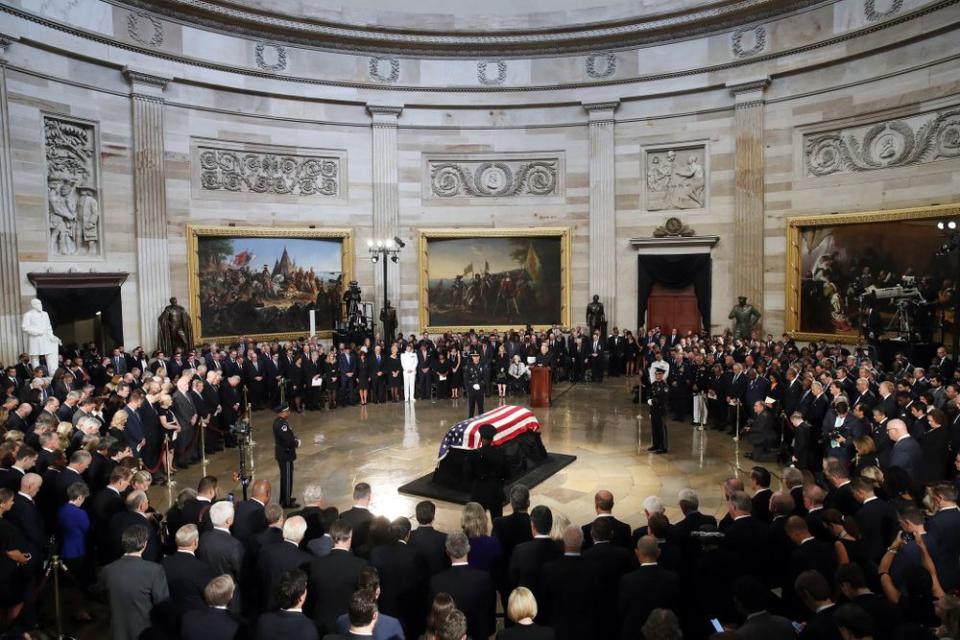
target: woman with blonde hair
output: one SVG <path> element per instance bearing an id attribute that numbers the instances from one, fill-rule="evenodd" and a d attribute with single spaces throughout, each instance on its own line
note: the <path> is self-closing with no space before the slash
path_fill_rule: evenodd
<path id="1" fill-rule="evenodd" d="M 496 537 L 489 535 L 490 525 L 487 513 L 483 506 L 476 502 L 469 502 L 464 507 L 461 518 L 461 528 L 468 538 L 470 543 L 468 562 L 470 566 L 486 571 L 492 574 L 502 551 L 500 543 Z"/>
<path id="2" fill-rule="evenodd" d="M 873 438 L 867 435 L 855 438 L 853 442 L 856 453 L 853 461 L 854 469 L 854 475 L 860 475 L 865 468 L 878 466 L 876 444 Z"/>
<path id="3" fill-rule="evenodd" d="M 567 527 L 571 525 L 571 520 L 564 513 L 556 512 L 553 515 L 553 523 L 550 534 L 551 539 L 558 542 L 562 545 L 563 541 L 563 533 Z"/>
<path id="4" fill-rule="evenodd" d="M 113 415 L 110 421 L 109 430 L 108 429 L 109 435 L 121 442 L 129 442 L 125 432 L 127 422 L 129 417 L 126 411 L 122 410 L 118 410 Z"/>
<path id="5" fill-rule="evenodd" d="M 553 640 L 555 636 L 553 629 L 535 624 L 534 620 L 538 612 L 537 602 L 532 592 L 527 587 L 517 587 L 510 594 L 507 605 L 507 616 L 515 625 L 504 629 L 496 635 L 497 640 Z"/>

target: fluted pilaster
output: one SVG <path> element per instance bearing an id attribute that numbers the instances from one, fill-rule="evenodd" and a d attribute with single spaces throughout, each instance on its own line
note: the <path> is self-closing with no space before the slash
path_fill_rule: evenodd
<path id="1" fill-rule="evenodd" d="M 131 88 L 133 144 L 134 194 L 137 246 L 137 280 L 140 321 L 140 344 L 148 351 L 157 347 L 157 316 L 166 305 L 170 294 L 170 268 L 167 241 L 167 230 L 163 122 L 163 92 L 169 79 L 128 68 L 123 69 Z"/>
<path id="2" fill-rule="evenodd" d="M 587 103 L 583 105 L 589 116 L 589 296 L 598 295 L 604 305 L 606 317 L 611 327 L 616 323 L 616 260 L 615 183 L 614 113 L 619 105 L 619 100 L 599 103 Z M 585 301 L 574 301 L 574 308 L 580 308 L 586 304 Z"/>
<path id="3" fill-rule="evenodd" d="M 6 82 L 6 52 L 12 41 L 4 37 L 0 37 L 0 273 L 6 274 L 0 280 L 0 359 L 5 363 L 14 363 L 22 345 L 20 326 L 20 305 L 21 300 L 18 247 L 16 235 L 16 214 L 13 190 L 12 157 Z"/>
<path id="4" fill-rule="evenodd" d="M 399 209 L 398 146 L 397 123 L 403 107 L 394 105 L 366 105 L 371 118 L 372 138 L 372 191 L 373 213 L 373 237 L 377 239 L 392 238 L 399 235 Z M 391 263 L 388 267 L 387 285 L 388 295 L 394 307 L 398 309 L 398 321 L 403 329 L 403 314 L 399 306 L 400 294 L 400 263 L 395 264 Z M 374 302 L 375 318 L 379 318 L 379 313 L 382 306 L 384 282 L 381 265 L 374 269 L 375 294 L 372 298 Z M 412 248 L 401 255 L 401 260 L 407 254 L 416 257 Z"/>
<path id="5" fill-rule="evenodd" d="M 766 77 L 747 81 L 727 84 L 735 99 L 735 208 L 733 287 L 735 296 L 745 296 L 762 314 L 764 305 L 763 290 L 764 268 L 764 91 L 771 81 Z"/>

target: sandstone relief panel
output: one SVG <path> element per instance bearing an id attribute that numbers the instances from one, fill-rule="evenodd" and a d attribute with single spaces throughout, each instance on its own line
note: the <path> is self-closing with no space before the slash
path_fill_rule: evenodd
<path id="1" fill-rule="evenodd" d="M 944 159 L 960 157 L 960 107 L 951 109 L 870 124 L 856 126 L 825 132 L 812 133 L 804 136 L 804 163 L 806 175 L 816 177 L 922 164 Z"/>
<path id="2" fill-rule="evenodd" d="M 342 154 L 316 149 L 314 154 L 297 149 L 281 150 L 277 148 L 255 148 L 251 145 L 245 145 L 241 148 L 228 148 L 201 144 L 196 147 L 197 166 L 195 170 L 201 191 L 300 197 L 308 196 L 337 197 L 341 195 L 342 163 Z"/>
<path id="3" fill-rule="evenodd" d="M 426 162 L 426 173 L 430 182 L 423 193 L 427 198 L 444 199 L 507 197 L 539 197 L 560 195 L 562 178 L 562 158 L 557 156 L 547 157 L 506 157 L 487 156 L 480 158 L 429 158 Z"/>
<path id="4" fill-rule="evenodd" d="M 706 145 L 697 145 L 669 148 L 649 149 L 645 151 L 646 201 L 646 211 L 657 211 L 701 209 L 706 208 L 707 198 L 707 186 L 705 165 L 706 157 Z"/>
<path id="5" fill-rule="evenodd" d="M 100 257 L 102 250 L 101 196 L 99 186 L 99 161 L 96 124 L 67 119 L 56 116 L 44 116 L 44 138 L 47 185 L 47 227 L 49 235 L 49 258 Z"/>

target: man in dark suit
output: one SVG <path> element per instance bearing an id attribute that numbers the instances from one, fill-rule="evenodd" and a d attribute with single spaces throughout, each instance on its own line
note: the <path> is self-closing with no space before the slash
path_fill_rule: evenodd
<path id="1" fill-rule="evenodd" d="M 67 501 L 67 497 L 66 493 L 69 486 L 78 482 L 86 484 L 83 475 L 89 466 L 92 460 L 92 455 L 85 450 L 80 449 L 71 454 L 68 466 L 60 472 L 56 479 L 54 491 L 58 507 Z"/>
<path id="2" fill-rule="evenodd" d="M 825 509 L 836 509 L 846 516 L 853 516 L 861 505 L 854 496 L 849 474 L 845 463 L 839 459 L 832 458 L 827 460 L 824 470 L 824 476 L 830 487 L 824 503 Z"/>
<path id="3" fill-rule="evenodd" d="M 17 526 L 21 534 L 21 539 L 25 546 L 23 550 L 31 554 L 31 559 L 27 566 L 32 569 L 37 569 L 43 566 L 48 539 L 42 515 L 35 501 L 43 481 L 41 476 L 35 473 L 27 473 L 23 478 L 18 492 L 14 497 L 14 502 L 10 511 L 6 514 L 5 519 Z"/>
<path id="4" fill-rule="evenodd" d="M 879 386 L 879 398 L 876 405 L 883 409 L 885 415 L 891 419 L 895 418 L 899 413 L 899 409 L 894 392 L 893 382 L 888 381 L 882 381 Z"/>
<path id="5" fill-rule="evenodd" d="M 591 380 L 599 384 L 603 379 L 605 347 L 601 339 L 599 330 L 594 330 L 592 338 L 586 346 L 587 357 L 591 371 Z"/>
<path id="6" fill-rule="evenodd" d="M 799 635 L 799 640 L 839 640 L 841 636 L 835 618 L 836 606 L 831 597 L 831 588 L 826 578 L 815 571 L 805 571 L 797 579 L 794 585 L 794 592 L 812 614 L 807 623 Z"/>
<path id="7" fill-rule="evenodd" d="M 340 403 L 344 405 L 353 405 L 356 386 L 356 380 L 357 358 L 353 353 L 349 345 L 346 345 L 337 357 L 340 372 L 339 399 Z"/>
<path id="8" fill-rule="evenodd" d="M 148 513 L 149 503 L 146 493 L 142 491 L 132 491 L 125 499 L 125 510 L 117 513 L 111 519 L 108 526 L 110 537 L 113 543 L 113 553 L 112 558 L 116 559 L 123 555 L 124 534 L 131 526 L 142 526 L 146 529 L 148 536 L 140 557 L 151 562 L 160 562 L 162 550 L 156 523 Z"/>
<path id="9" fill-rule="evenodd" d="M 928 492 L 929 500 L 936 509 L 936 513 L 927 520 L 926 531 L 937 540 L 937 557 L 933 558 L 941 584 L 948 593 L 960 585 L 960 567 L 957 562 L 960 557 L 960 512 L 957 505 L 957 489 L 953 483 L 942 482 L 929 487 Z"/>
<path id="10" fill-rule="evenodd" d="M 804 414 L 805 421 L 812 425 L 815 429 L 823 424 L 824 419 L 829 409 L 829 399 L 823 389 L 823 385 L 819 382 L 815 381 L 811 383 L 811 393 L 812 397 Z"/>
<path id="11" fill-rule="evenodd" d="M 303 640 L 320 640 L 316 625 L 302 611 L 307 595 L 308 578 L 306 572 L 296 569 L 282 573 L 277 594 L 277 600 L 280 610 L 261 615 L 257 621 L 256 640 L 273 640 L 279 638 L 285 638 Z"/>
<path id="12" fill-rule="evenodd" d="M 670 609 L 675 612 L 679 611 L 680 599 L 680 583 L 677 574 L 661 568 L 657 563 L 660 552 L 656 538 L 650 535 L 638 539 L 636 553 L 640 567 L 623 577 L 620 584 L 618 600 L 618 607 L 620 623 L 620 637 L 624 640 L 630 640 L 642 636 L 641 628 L 652 610 L 658 608 Z"/>
<path id="13" fill-rule="evenodd" d="M 0 488 L 5 488 L 15 493 L 19 491 L 23 477 L 35 467 L 38 459 L 38 453 L 31 447 L 24 445 L 17 452 L 14 463 L 9 469 L 0 469 Z"/>
<path id="14" fill-rule="evenodd" d="M 368 557 L 370 550 L 368 544 L 368 535 L 370 524 L 374 517 L 369 509 L 372 493 L 370 485 L 364 481 L 355 485 L 353 493 L 354 506 L 340 514 L 340 518 L 350 525 L 353 534 L 352 551 L 362 557 Z"/>
<path id="15" fill-rule="evenodd" d="M 613 532 L 612 543 L 630 550 L 632 546 L 630 525 L 615 518 L 611 513 L 614 506 L 614 496 L 610 491 L 600 490 L 595 494 L 594 501 L 597 518 L 604 518 L 610 521 Z M 589 549 L 593 543 L 590 533 L 592 522 L 582 526 L 583 540 L 583 550 Z"/>
<path id="16" fill-rule="evenodd" d="M 723 531 L 725 535 L 722 546 L 738 556 L 742 574 L 754 576 L 762 580 L 766 578 L 770 569 L 770 531 L 767 524 L 751 515 L 752 505 L 751 499 L 744 491 L 735 491 L 730 495 L 727 504 L 731 522 Z"/>
<path id="17" fill-rule="evenodd" d="M 771 475 L 769 471 L 763 467 L 759 466 L 755 466 L 751 469 L 750 476 L 750 488 L 755 492 L 751 499 L 752 506 L 751 515 L 756 518 L 764 522 L 768 523 L 772 521 L 769 503 L 773 493 L 770 487 L 771 481 Z"/>
<path id="18" fill-rule="evenodd" d="M 868 415 L 877 404 L 878 400 L 877 396 L 873 393 L 869 386 L 869 381 L 865 378 L 859 378 L 856 382 L 856 390 L 853 395 L 854 399 L 851 406 L 857 406 L 859 403 L 866 407 Z"/>
<path id="19" fill-rule="evenodd" d="M 768 588 L 759 580 L 751 576 L 747 576 L 738 579 L 733 585 L 734 601 L 737 607 L 746 618 L 743 624 L 736 630 L 735 637 L 739 640 L 796 640 L 796 633 L 790 620 L 782 616 L 771 614 L 767 610 L 771 601 L 771 594 Z"/>
<path id="20" fill-rule="evenodd" d="M 221 575 L 210 580 L 203 590 L 203 596 L 206 606 L 200 609 L 192 609 L 184 614 L 180 629 L 181 633 L 181 640 L 236 640 L 241 637 L 242 627 L 239 619 L 226 609 L 233 598 L 235 589 L 235 583 L 229 575 Z"/>
<path id="21" fill-rule="evenodd" d="M 198 483 L 196 497 L 187 500 L 182 509 L 181 514 L 183 523 L 196 525 L 201 533 L 209 530 L 213 527 L 210 518 L 209 511 L 213 503 L 217 498 L 218 482 L 216 476 L 204 476 Z"/>
<path id="22" fill-rule="evenodd" d="M 246 546 L 250 545 L 252 537 L 266 528 L 267 524 L 264 513 L 264 507 L 270 500 L 272 492 L 272 487 L 268 480 L 259 479 L 254 482 L 251 488 L 249 499 L 237 503 L 233 521 L 232 531 L 234 537 Z"/>
<path id="23" fill-rule="evenodd" d="M 836 586 L 843 595 L 847 601 L 861 608 L 868 613 L 875 623 L 875 632 L 873 636 L 876 640 L 891 640 L 897 636 L 897 632 L 902 623 L 902 615 L 898 606 L 890 602 L 883 596 L 872 592 L 869 588 L 863 569 L 855 561 L 839 567 L 836 574 Z"/>
<path id="24" fill-rule="evenodd" d="M 145 400 L 145 395 L 141 389 L 134 389 L 129 394 L 127 403 L 123 409 L 127 415 L 127 421 L 124 431 L 128 443 L 134 453 L 135 457 L 139 458 L 141 454 L 141 449 L 145 446 L 146 442 L 144 429 L 141 417 L 139 411 Z"/>
<path id="25" fill-rule="evenodd" d="M 209 531 L 205 532 L 200 535 L 197 557 L 202 560 L 218 575 L 227 574 L 231 576 L 238 585 L 242 584 L 244 570 L 245 552 L 244 545 L 230 534 L 230 528 L 234 521 L 234 504 L 228 501 L 222 501 L 213 504 L 210 509 L 210 517 L 213 528 Z"/>
<path id="26" fill-rule="evenodd" d="M 510 591 L 520 585 L 529 588 L 537 599 L 540 599 L 538 591 L 541 584 L 541 574 L 543 565 L 563 555 L 560 548 L 549 536 L 553 522 L 552 513 L 547 506 L 537 505 L 531 512 L 530 516 L 533 539 L 515 546 L 508 569 L 508 583 Z"/>
<path id="27" fill-rule="evenodd" d="M 495 594 L 494 585 L 489 573 L 469 566 L 467 560 L 470 548 L 467 536 L 460 530 L 447 535 L 446 547 L 451 563 L 450 568 L 432 577 L 430 581 L 429 598 L 430 602 L 439 593 L 449 593 L 467 618 L 467 631 L 470 638 L 488 638 L 495 630 Z"/>
<path id="28" fill-rule="evenodd" d="M 591 536 L 594 542 L 590 549 L 583 552 L 583 559 L 593 579 L 595 588 L 596 618 L 599 633 L 597 637 L 614 638 L 619 635 L 619 622 L 617 606 L 621 578 L 637 566 L 635 553 L 620 546 L 612 544 L 613 528 L 609 518 L 597 518 L 591 528 Z"/>
<path id="29" fill-rule="evenodd" d="M 285 522 L 283 509 L 279 504 L 271 503 L 266 506 L 264 510 L 265 517 L 267 524 L 267 528 L 252 536 L 246 546 L 248 560 L 256 565 L 256 557 L 262 549 L 268 546 L 280 543 L 284 541 L 283 530 Z"/>
<path id="30" fill-rule="evenodd" d="M 918 442 L 910 436 L 907 426 L 903 420 L 897 419 L 892 419 L 887 422 L 887 433 L 890 439 L 894 443 L 890 454 L 889 467 L 897 466 L 903 468 L 915 483 L 920 483 L 923 478 L 922 450 Z"/>
<path id="31" fill-rule="evenodd" d="M 564 556 L 543 565 L 541 595 L 543 599 L 538 605 L 537 623 L 554 628 L 556 640 L 577 640 L 592 637 L 597 618 L 597 592 L 591 571 L 592 565 L 586 562 L 581 555 L 583 536 L 582 530 L 575 525 L 569 525 L 563 532 Z"/>
<path id="32" fill-rule="evenodd" d="M 279 595 L 283 575 L 296 569 L 307 570 L 314 556 L 298 548 L 306 532 L 306 521 L 300 516 L 292 516 L 285 521 L 282 529 L 283 541 L 261 547 L 257 560 L 260 580 L 259 584 L 262 590 L 262 602 L 266 611 L 271 611 L 280 606 Z"/>
<path id="33" fill-rule="evenodd" d="M 739 363 L 735 363 L 730 374 L 724 381 L 724 393 L 728 419 L 728 435 L 736 435 L 738 415 L 741 424 L 747 418 L 745 402 L 745 396 L 748 382 L 746 377 L 743 373 L 743 366 Z"/>
<path id="34" fill-rule="evenodd" d="M 177 551 L 163 559 L 162 563 L 170 594 L 170 598 L 176 623 L 175 628 L 179 628 L 184 615 L 190 610 L 205 609 L 204 590 L 216 576 L 212 569 L 195 555 L 199 541 L 199 532 L 196 524 L 185 524 L 178 529 L 175 535 Z"/>
<path id="35" fill-rule="evenodd" d="M 806 619 L 807 613 L 802 602 L 795 591 L 790 588 L 805 571 L 815 571 L 829 579 L 833 578 L 837 564 L 836 554 L 833 544 L 816 539 L 810 532 L 804 519 L 797 516 L 792 516 L 787 520 L 784 531 L 795 546 L 787 561 L 782 587 L 783 600 L 791 619 L 798 620 Z"/>
<path id="36" fill-rule="evenodd" d="M 106 587 L 111 615 L 110 625 L 113 640 L 126 640 L 140 637 L 151 625 L 151 612 L 155 606 L 169 599 L 169 592 L 163 568 L 159 564 L 143 560 L 142 555 L 147 546 L 150 533 L 145 525 L 132 525 L 123 532 L 121 544 L 122 556 L 103 569 L 100 578 L 102 584 Z"/>
<path id="37" fill-rule="evenodd" d="M 396 638 L 403 637 L 403 630 L 397 620 L 379 612 L 376 597 L 377 589 L 365 588 L 356 591 L 350 598 L 348 613 L 341 617 L 341 628 L 345 619 L 348 628 L 340 633 L 324 635 L 324 640 L 367 640 L 371 638 Z M 463 616 L 455 608 L 448 617 L 454 612 Z"/>
<path id="38" fill-rule="evenodd" d="M 436 509 L 435 504 L 428 500 L 418 502 L 416 509 L 416 518 L 419 526 L 410 534 L 409 543 L 413 548 L 417 549 L 426 560 L 430 576 L 435 575 L 449 566 L 449 561 L 445 549 L 446 534 L 437 530 L 433 526 Z M 494 535 L 496 535 L 496 520 L 494 526 Z M 503 543 L 501 539 L 501 547 L 503 555 Z"/>
<path id="39" fill-rule="evenodd" d="M 786 377 L 786 383 L 784 386 L 782 400 L 782 409 L 785 414 L 789 416 L 799 407 L 800 399 L 804 392 L 803 386 L 796 370 L 792 367 L 787 370 Z"/>
<path id="40" fill-rule="evenodd" d="M 354 555 L 351 550 L 352 538 L 352 528 L 346 521 L 339 519 L 331 525 L 329 532 L 333 543 L 331 551 L 325 556 L 312 558 L 309 572 L 309 587 L 310 599 L 307 609 L 321 632 L 335 633 L 337 618 L 348 610 L 351 595 L 354 591 L 361 571 L 367 565 L 366 561 Z"/>
<path id="41" fill-rule="evenodd" d="M 383 613 L 399 619 L 407 633 L 414 637 L 419 636 L 425 629 L 424 606 L 430 573 L 425 557 L 415 548 L 409 545 L 411 526 L 407 518 L 399 517 L 390 524 L 390 535 L 393 541 L 373 548 L 370 555 L 370 564 L 378 570 L 381 592 L 378 606 Z"/>
<path id="42" fill-rule="evenodd" d="M 184 376 L 176 380 L 176 388 L 172 395 L 173 403 L 171 409 L 181 429 L 175 445 L 177 456 L 177 467 L 186 468 L 197 460 L 197 443 L 198 413 L 192 397 L 190 386 L 191 382 L 190 378 Z"/>
<path id="43" fill-rule="evenodd" d="M 123 495 L 128 489 L 133 473 L 129 468 L 122 466 L 116 466 L 110 474 L 109 484 L 90 499 L 88 506 L 91 523 L 91 538 L 95 547 L 99 564 L 103 565 L 111 561 L 113 557 L 113 546 L 109 541 L 109 524 L 114 515 L 124 510 L 124 500 Z"/>

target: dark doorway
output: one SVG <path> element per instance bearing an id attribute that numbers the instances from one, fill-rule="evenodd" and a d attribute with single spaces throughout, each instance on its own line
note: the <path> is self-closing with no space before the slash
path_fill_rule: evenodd
<path id="1" fill-rule="evenodd" d="M 638 326 L 650 327 L 658 325 L 667 330 L 677 327 L 679 332 L 709 330 L 712 289 L 712 262 L 709 252 L 696 254 L 638 255 Z"/>
<path id="2" fill-rule="evenodd" d="M 42 302 L 44 310 L 49 314 L 54 333 L 62 340 L 64 348 L 81 347 L 92 342 L 98 346 L 101 353 L 108 353 L 115 346 L 123 343 L 123 326 L 121 292 L 121 285 L 127 277 L 127 273 L 95 274 L 57 273 L 27 274 L 36 289 L 36 297 Z"/>

